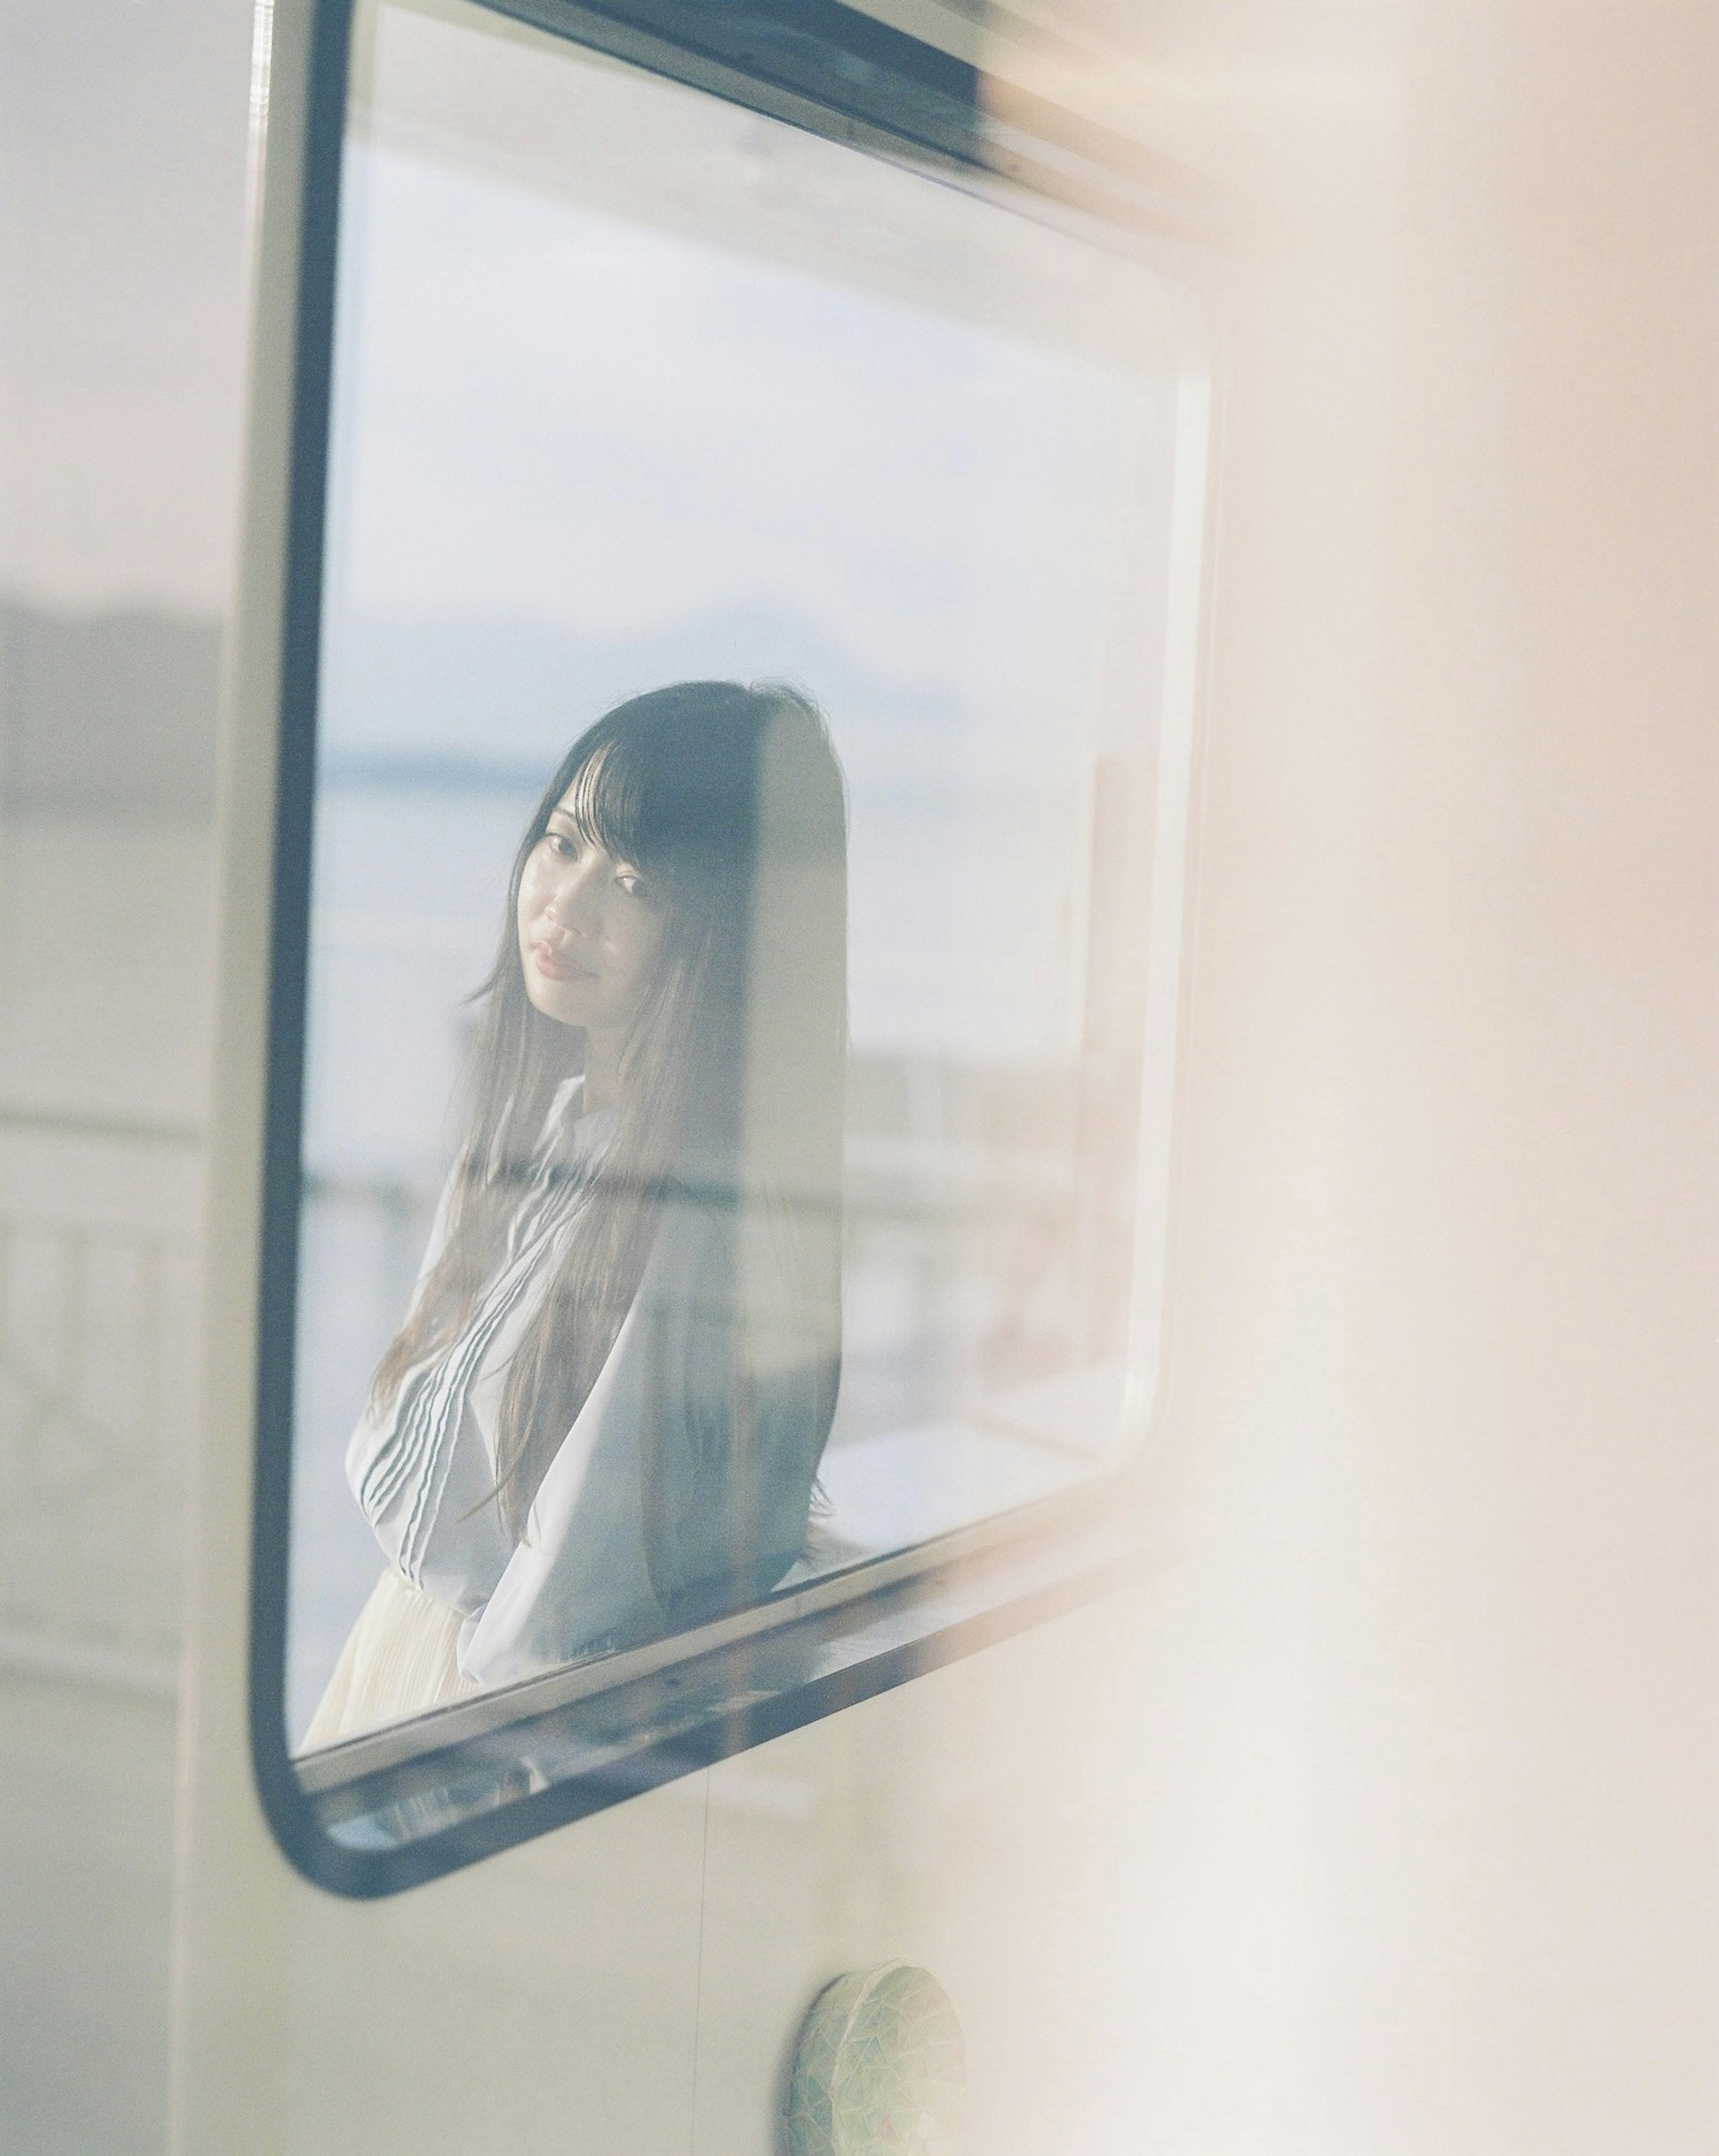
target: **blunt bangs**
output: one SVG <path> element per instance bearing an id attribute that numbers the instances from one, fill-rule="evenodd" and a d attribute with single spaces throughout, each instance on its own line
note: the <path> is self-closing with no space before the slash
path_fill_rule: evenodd
<path id="1" fill-rule="evenodd" d="M 651 865 L 641 857 L 648 850 L 645 830 L 643 776 L 623 738 L 613 734 L 598 742 L 591 755 L 580 765 L 557 804 L 571 818 L 582 839 L 606 851 L 613 857 L 643 867 Z"/>
<path id="2" fill-rule="evenodd" d="M 821 715 L 812 701 L 787 684 L 763 682 L 752 688 L 716 680 L 684 682 L 642 695 L 613 709 L 573 747 L 538 813 L 525 850 L 541 834 L 555 807 L 562 807 L 584 840 L 654 876 L 660 875 L 689 902 L 726 911 L 737 903 L 752 867 L 764 743 L 772 727 L 818 743 L 832 771 L 837 769 Z"/>

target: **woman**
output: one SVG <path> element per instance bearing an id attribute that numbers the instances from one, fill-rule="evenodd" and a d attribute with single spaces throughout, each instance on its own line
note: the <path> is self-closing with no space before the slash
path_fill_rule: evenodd
<path id="1" fill-rule="evenodd" d="M 382 1358 L 347 1455 L 347 1477 L 387 1559 L 303 1741 L 312 1747 L 589 1653 L 690 1622 L 767 1594 L 799 1555 L 839 1373 L 839 1155 L 845 1030 L 845 818 L 840 772 L 817 709 L 791 689 L 695 681 L 645 694 L 609 712 L 572 747 L 545 793 L 516 856 L 502 938 L 468 1063 L 467 1126 L 405 1322 Z"/>

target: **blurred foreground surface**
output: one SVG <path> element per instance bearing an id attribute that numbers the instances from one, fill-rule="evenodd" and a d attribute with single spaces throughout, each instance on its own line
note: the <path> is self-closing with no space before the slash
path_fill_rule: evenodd
<path id="1" fill-rule="evenodd" d="M 0 1965 L 0 2148 L 9 2156 L 151 2156 L 163 2146 L 166 2123 L 175 1706 L 170 1698 L 129 1696 L 109 1686 L 0 1671 L 0 1906 L 6 1912 Z"/>
<path id="2" fill-rule="evenodd" d="M 218 649 L 231 572 L 242 371 L 242 227 L 250 9 L 240 0 L 151 0 L 147 6 L 0 0 L 0 2149 L 8 2156 L 156 2156 L 166 2140 L 176 1690 L 197 1280 Z"/>

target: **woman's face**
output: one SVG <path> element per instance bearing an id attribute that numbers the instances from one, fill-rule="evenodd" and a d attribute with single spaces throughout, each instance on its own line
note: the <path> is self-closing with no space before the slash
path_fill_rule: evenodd
<path id="1" fill-rule="evenodd" d="M 620 1036 L 634 1021 L 660 949 L 666 920 L 663 904 L 639 870 L 582 836 L 563 802 L 552 814 L 546 831 L 527 858 L 519 893 L 516 926 L 527 997 L 537 1010 L 559 1024 Z"/>

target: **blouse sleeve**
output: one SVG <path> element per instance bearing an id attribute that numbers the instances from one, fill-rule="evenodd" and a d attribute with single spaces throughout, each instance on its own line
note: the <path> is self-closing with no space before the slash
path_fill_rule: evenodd
<path id="1" fill-rule="evenodd" d="M 393 1516 L 399 1507 L 387 1504 L 378 1493 L 378 1485 L 401 1444 L 403 1412 L 410 1384 L 402 1384 L 389 1404 L 378 1414 L 367 1400 L 350 1439 L 344 1460 L 347 1483 L 371 1524 L 387 1557 L 399 1563 L 402 1527 Z M 406 1317 L 409 1319 L 422 1297 L 428 1278 L 446 1244 L 457 1168 L 445 1178 L 437 1204 L 425 1251 L 407 1306 Z"/>
<path id="2" fill-rule="evenodd" d="M 588 1654 L 700 1620 L 766 1594 L 801 1554 L 815 1474 L 834 1405 L 834 1363 L 804 1318 L 791 1231 L 779 1214 L 764 1222 L 751 1275 L 769 1275 L 765 1292 L 738 1295 L 735 1247 L 721 1217 L 690 1208 L 666 1218 L 613 1349 L 537 1492 L 523 1536 L 487 1605 L 462 1634 L 460 1668 L 485 1686 L 514 1681 Z"/>
<path id="3" fill-rule="evenodd" d="M 464 1389 L 449 1392 L 448 1358 L 439 1356 L 407 1373 L 390 1404 L 377 1414 L 367 1403 L 349 1442 L 345 1462 L 347 1481 L 386 1559 L 407 1578 L 436 1599 L 468 1613 L 480 1609 L 508 1560 L 507 1542 L 493 1497 L 494 1474 L 485 1448 L 465 1410 Z M 446 1240 L 454 1188 L 452 1174 L 442 1194 L 408 1311 L 415 1309 Z"/>

